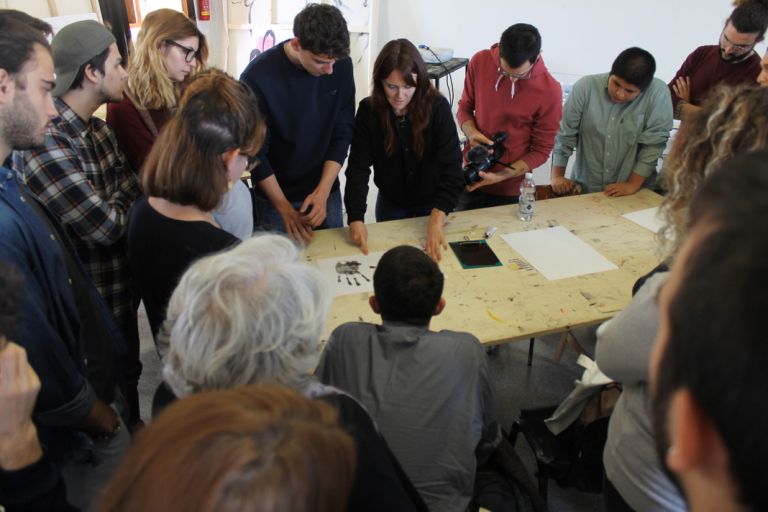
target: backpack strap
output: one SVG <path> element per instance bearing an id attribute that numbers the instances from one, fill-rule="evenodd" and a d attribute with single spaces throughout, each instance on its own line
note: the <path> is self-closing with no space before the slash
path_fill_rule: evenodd
<path id="1" fill-rule="evenodd" d="M 144 123 L 149 130 L 155 138 L 158 136 L 158 130 L 148 110 L 142 106 L 140 104 L 130 91 L 129 92 L 125 87 L 124 92 L 125 96 L 130 100 L 139 113 Z"/>

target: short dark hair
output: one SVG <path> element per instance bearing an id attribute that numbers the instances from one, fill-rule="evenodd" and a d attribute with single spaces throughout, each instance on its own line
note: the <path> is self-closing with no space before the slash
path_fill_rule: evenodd
<path id="1" fill-rule="evenodd" d="M 541 47 L 541 37 L 537 28 L 529 24 L 519 23 L 508 27 L 502 34 L 499 46 L 500 50 L 500 55 L 510 67 L 515 68 L 520 66 L 527 61 L 533 64 L 540 53 Z"/>
<path id="2" fill-rule="evenodd" d="M 768 152 L 760 152 L 733 159 L 711 174 L 703 184 L 691 207 L 696 214 L 696 226 L 711 223 L 712 228 L 682 263 L 684 275 L 679 288 L 668 304 L 668 340 L 659 364 L 654 403 L 654 411 L 666 411 L 672 393 L 681 388 L 689 390 L 694 400 L 714 426 L 722 440 L 728 453 L 730 478 L 736 487 L 739 501 L 751 510 L 768 510 L 768 469 L 760 461 L 768 459 L 768 413 L 759 406 L 763 399 L 768 349 L 763 321 L 768 304 L 768 231 L 761 229 L 768 221 Z M 663 438 L 665 428 L 656 422 Z"/>
<path id="3" fill-rule="evenodd" d="M 45 37 L 53 35 L 53 30 L 50 24 L 40 19 L 34 17 L 22 11 L 11 9 L 0 9 L 0 16 L 7 17 L 14 19 L 29 26 L 33 29 L 38 31 Z"/>
<path id="4" fill-rule="evenodd" d="M 297 14 L 294 19 L 293 31 L 294 35 L 299 41 L 302 48 L 318 55 L 326 55 L 330 58 L 339 59 L 349 56 L 350 50 L 350 39 L 347 24 L 340 10 L 333 5 L 312 3 L 308 5 Z"/>
<path id="5" fill-rule="evenodd" d="M 444 277 L 436 263 L 421 250 L 411 246 L 404 245 L 390 249 L 382 256 L 375 270 L 373 279 L 374 291 L 384 321 L 398 321 L 418 325 L 427 325 L 433 315 L 442 295 L 444 281 Z"/>
<path id="6" fill-rule="evenodd" d="M 257 153 L 264 139 L 265 131 L 265 122 L 259 111 L 257 100 L 249 87 L 216 68 L 197 73 L 187 86 L 175 113 L 161 131 L 148 156 L 141 171 L 142 187 L 145 195 L 159 197 L 180 205 L 193 205 L 204 211 L 213 211 L 227 192 L 227 170 L 221 155 L 233 149 L 239 149 L 242 153 L 251 156 Z"/>
<path id="7" fill-rule="evenodd" d="M 746 34 L 750 34 L 754 33 L 758 34 L 758 40 L 762 40 L 768 27 L 768 6 L 765 1 L 755 0 L 750 0 L 740 4 L 733 10 L 726 23 L 731 22 L 734 27 L 739 33 Z"/>
<path id="8" fill-rule="evenodd" d="M 644 91 L 652 83 L 656 69 L 656 63 L 654 58 L 651 53 L 643 49 L 636 47 L 631 47 L 621 52 L 613 62 L 610 74 L 620 78 Z"/>
<path id="9" fill-rule="evenodd" d="M 88 66 L 92 66 L 93 70 L 100 72 L 104 76 L 105 68 L 105 63 L 110 51 L 111 45 L 110 45 L 99 54 L 93 57 L 88 61 L 82 65 L 80 67 L 71 85 L 69 90 L 81 88 L 85 77 L 85 71 Z"/>
<path id="10" fill-rule="evenodd" d="M 0 68 L 4 70 L 11 75 L 18 75 L 26 63 L 32 59 L 35 51 L 35 43 L 50 51 L 50 46 L 42 33 L 31 26 L 18 20 L 18 16 L 7 11 L 0 14 Z M 20 76 L 15 81 L 22 89 L 26 82 Z"/>

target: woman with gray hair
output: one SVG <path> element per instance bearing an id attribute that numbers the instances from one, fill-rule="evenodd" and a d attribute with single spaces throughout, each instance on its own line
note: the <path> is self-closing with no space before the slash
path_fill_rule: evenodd
<path id="1" fill-rule="evenodd" d="M 233 249 L 197 260 L 184 274 L 170 300 L 163 330 L 169 344 L 163 371 L 165 380 L 176 397 L 256 383 L 282 384 L 311 398 L 325 401 L 338 409 L 340 422 L 354 438 L 358 454 L 358 464 L 349 510 L 428 510 L 394 457 L 365 409 L 353 398 L 336 389 L 314 381 L 312 374 L 320 354 L 320 339 L 331 302 L 331 287 L 319 269 L 306 263 L 298 247 L 283 235 L 264 235 L 248 239 Z M 154 406 L 161 406 L 162 399 L 158 394 Z"/>

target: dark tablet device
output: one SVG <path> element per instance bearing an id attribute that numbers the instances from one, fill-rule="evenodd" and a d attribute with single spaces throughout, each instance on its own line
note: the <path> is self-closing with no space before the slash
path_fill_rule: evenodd
<path id="1" fill-rule="evenodd" d="M 450 246 L 463 268 L 467 269 L 489 267 L 502 265 L 493 251 L 484 239 L 479 240 L 471 240 L 467 241 L 451 242 Z"/>

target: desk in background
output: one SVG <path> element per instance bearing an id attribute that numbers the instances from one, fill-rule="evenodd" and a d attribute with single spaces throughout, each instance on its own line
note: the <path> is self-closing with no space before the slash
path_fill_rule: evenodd
<path id="1" fill-rule="evenodd" d="M 427 64 L 427 69 L 429 77 L 435 80 L 435 86 L 439 91 L 439 82 L 440 78 L 444 77 L 457 70 L 466 67 L 469 61 L 467 58 L 453 58 L 441 64 Z"/>
<path id="2" fill-rule="evenodd" d="M 488 345 L 566 331 L 571 328 L 599 323 L 611 317 L 628 304 L 634 282 L 659 264 L 655 234 L 620 216 L 625 213 L 658 206 L 662 197 L 646 189 L 642 189 L 636 195 L 612 198 L 600 193 L 538 201 L 533 222 L 525 223 L 517 219 L 517 205 L 496 207 L 451 214 L 445 232 L 447 242 L 481 238 L 489 226 L 498 226 L 498 233 L 488 240 L 503 266 L 464 270 L 450 250 L 444 251 L 440 266 L 445 275 L 444 296 L 448 304 L 442 314 L 434 318 L 430 327 L 434 330 L 447 329 L 470 332 Z M 617 270 L 552 281 L 547 280 L 535 268 L 527 268 L 523 259 L 499 236 L 504 233 L 558 226 L 565 227 L 616 265 Z M 427 217 L 367 224 L 370 252 L 382 251 L 401 244 L 424 245 Z M 323 339 L 337 326 L 348 321 L 381 322 L 380 317 L 370 310 L 367 292 L 335 297 Z M 359 250 L 347 241 L 347 229 L 319 230 L 305 252 L 308 260 L 359 254 Z"/>

